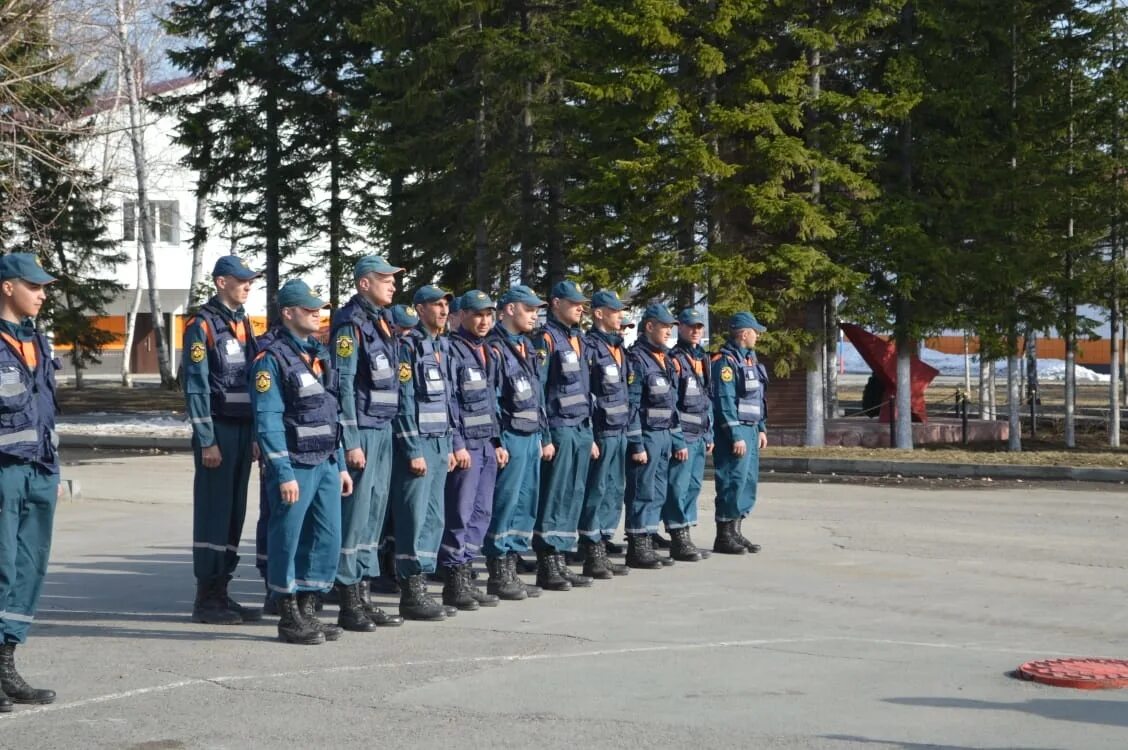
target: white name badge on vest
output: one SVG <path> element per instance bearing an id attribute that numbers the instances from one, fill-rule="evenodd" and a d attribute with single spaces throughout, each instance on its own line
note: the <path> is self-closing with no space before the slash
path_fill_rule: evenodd
<path id="1" fill-rule="evenodd" d="M 617 382 L 620 378 L 620 371 L 617 364 L 610 364 L 603 367 L 604 378 L 611 382 Z"/>
<path id="2" fill-rule="evenodd" d="M 299 374 L 299 383 L 300 387 L 305 388 L 313 385 L 317 383 L 317 379 L 310 372 L 303 372 Z"/>
<path id="3" fill-rule="evenodd" d="M 239 341 L 234 338 L 230 338 L 225 341 L 225 351 L 228 356 L 237 355 L 242 352 L 242 347 Z"/>

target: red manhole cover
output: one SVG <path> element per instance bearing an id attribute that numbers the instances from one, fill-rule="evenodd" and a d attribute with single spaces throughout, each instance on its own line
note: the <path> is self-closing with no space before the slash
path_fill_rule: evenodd
<path id="1" fill-rule="evenodd" d="M 1110 689 L 1128 687 L 1128 660 L 1096 658 L 1062 659 L 1031 661 L 1019 667 L 1018 672 L 1022 678 L 1050 685 L 1082 689 Z"/>

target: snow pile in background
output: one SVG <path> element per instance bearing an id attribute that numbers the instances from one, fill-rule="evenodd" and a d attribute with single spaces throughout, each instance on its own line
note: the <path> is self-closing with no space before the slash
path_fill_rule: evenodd
<path id="1" fill-rule="evenodd" d="M 964 356 L 959 354 L 948 354 L 926 348 L 922 348 L 921 360 L 939 370 L 941 375 L 962 377 L 964 373 Z M 870 374 L 871 370 L 853 345 L 848 341 L 840 344 L 841 371 L 852 374 Z M 1065 374 L 1065 361 L 1056 359 L 1038 359 L 1038 378 L 1043 381 L 1063 381 Z M 1109 375 L 1098 373 L 1077 364 L 1076 369 L 1077 382 L 1109 383 Z M 977 379 L 979 364 L 977 355 L 970 356 L 970 365 L 973 379 Z M 1007 362 L 1002 361 L 996 364 L 996 372 L 1005 375 Z"/>
<path id="2" fill-rule="evenodd" d="M 59 434 L 82 435 L 108 435 L 173 437 L 178 438 L 191 438 L 191 428 L 184 418 L 164 416 L 121 415 L 97 414 L 99 415 L 80 415 L 71 421 L 64 417 L 59 420 L 56 427 Z"/>

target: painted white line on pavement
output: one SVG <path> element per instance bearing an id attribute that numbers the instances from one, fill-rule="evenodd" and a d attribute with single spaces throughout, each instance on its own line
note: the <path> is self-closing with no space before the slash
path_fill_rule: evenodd
<path id="1" fill-rule="evenodd" d="M 655 653 L 666 653 L 713 649 L 773 646 L 835 641 L 872 645 L 887 645 L 1014 654 L 1031 654 L 1033 650 L 974 644 L 960 644 L 874 639 L 844 636 L 814 636 L 798 638 L 763 639 L 681 644 L 670 644 L 561 653 L 532 654 L 489 655 L 332 667 L 269 673 L 220 676 L 209 678 L 193 678 L 166 684 L 98 696 L 71 702 L 20 709 L 10 714 L 0 715 L 0 724 L 38 714 L 77 709 L 92 705 L 170 691 L 186 687 L 206 685 L 222 685 L 240 682 L 414 667 L 507 662 L 531 662 Z M 1068 654 L 1055 652 L 1037 651 L 1039 656 L 1063 656 Z"/>

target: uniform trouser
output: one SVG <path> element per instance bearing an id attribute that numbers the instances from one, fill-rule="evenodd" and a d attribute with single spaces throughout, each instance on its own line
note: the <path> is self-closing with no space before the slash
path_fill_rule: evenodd
<path id="1" fill-rule="evenodd" d="M 267 578 L 267 562 L 268 558 L 267 547 L 269 515 L 270 504 L 266 478 L 266 467 L 260 459 L 259 466 L 259 513 L 256 528 L 256 566 L 265 582 Z"/>
<path id="2" fill-rule="evenodd" d="M 438 562 L 440 566 L 456 566 L 470 563 L 481 548 L 490 523 L 493 510 L 493 499 L 498 469 L 495 447 L 488 441 L 484 441 L 481 446 L 467 449 L 471 458 L 471 466 L 465 470 L 457 468 L 447 476 L 445 488 L 445 527 L 439 552 Z"/>
<path id="3" fill-rule="evenodd" d="M 759 467 L 758 428 L 752 425 L 740 425 L 733 428 L 731 437 L 726 430 L 718 430 L 714 453 L 715 483 L 717 492 L 716 503 L 716 522 L 739 520 L 750 513 L 756 501 Z M 733 443 L 743 439 L 748 449 L 743 457 L 735 457 L 732 452 Z"/>
<path id="4" fill-rule="evenodd" d="M 669 485 L 661 516 L 667 530 L 672 530 L 696 525 L 698 518 L 698 501 L 703 481 L 706 453 L 705 440 L 700 438 L 691 442 L 687 440 L 688 458 L 684 462 L 672 461 L 669 470 Z"/>
<path id="5" fill-rule="evenodd" d="M 625 433 L 603 435 L 596 439 L 600 454 L 598 459 L 590 461 L 580 516 L 578 533 L 583 538 L 596 542 L 612 538 L 618 526 L 623 507 L 626 476 L 626 461 L 627 441 Z"/>
<path id="6" fill-rule="evenodd" d="M 24 643 L 33 620 L 47 567 L 52 537 L 52 528 L 60 477 L 37 465 L 16 460 L 4 459 L 0 463 L 0 639 L 5 643 Z"/>
<path id="7" fill-rule="evenodd" d="M 267 480 L 270 505 L 268 528 L 267 584 L 271 591 L 281 594 L 309 591 L 327 592 L 333 584 L 340 550 L 341 506 L 341 482 L 340 471 L 336 463 L 328 460 L 314 466 L 294 464 L 292 468 L 299 487 L 299 499 L 295 504 L 282 504 L 277 476 L 270 475 Z"/>
<path id="8" fill-rule="evenodd" d="M 428 468 L 422 477 L 410 472 L 408 455 L 400 450 L 395 451 L 391 485 L 395 529 L 396 575 L 401 578 L 435 571 L 438 550 L 443 532 L 444 491 L 451 445 L 450 437 L 434 437 L 422 436 L 418 439 Z"/>
<path id="9" fill-rule="evenodd" d="M 362 578 L 376 577 L 379 573 L 378 550 L 389 498 L 393 449 L 391 425 L 378 428 L 363 428 L 359 429 L 360 447 L 365 456 L 365 467 L 361 470 L 349 469 L 354 488 L 352 495 L 342 498 L 342 543 L 336 578 L 337 582 L 347 585 L 358 583 Z"/>
<path id="10" fill-rule="evenodd" d="M 221 464 L 212 470 L 202 465 L 202 448 L 193 444 L 195 468 L 193 491 L 193 566 L 196 579 L 201 582 L 225 579 L 233 575 L 238 563 L 238 546 L 241 538 L 246 512 L 249 477 L 252 463 L 251 446 L 254 429 L 250 421 L 217 419 L 213 420 L 216 444 L 221 454 Z"/>
<path id="11" fill-rule="evenodd" d="M 541 439 L 539 433 L 527 435 L 503 430 L 500 441 L 509 454 L 509 460 L 505 467 L 498 471 L 493 500 L 493 510 L 482 551 L 487 558 L 503 557 L 512 552 L 522 553 L 528 550 L 534 526 L 540 482 L 541 462 Z"/>
<path id="12" fill-rule="evenodd" d="M 579 524 L 594 437 L 590 426 L 551 427 L 551 439 L 556 449 L 554 458 L 542 467 L 539 502 L 534 530 L 533 545 L 535 549 L 553 549 L 557 551 L 574 551 L 577 546 Z"/>
<path id="13" fill-rule="evenodd" d="M 625 501 L 625 530 L 627 534 L 637 534 L 652 533 L 658 530 L 660 517 L 667 495 L 672 449 L 672 437 L 669 430 L 644 430 L 642 434 L 642 445 L 647 454 L 647 464 L 635 463 L 628 455 Z"/>

